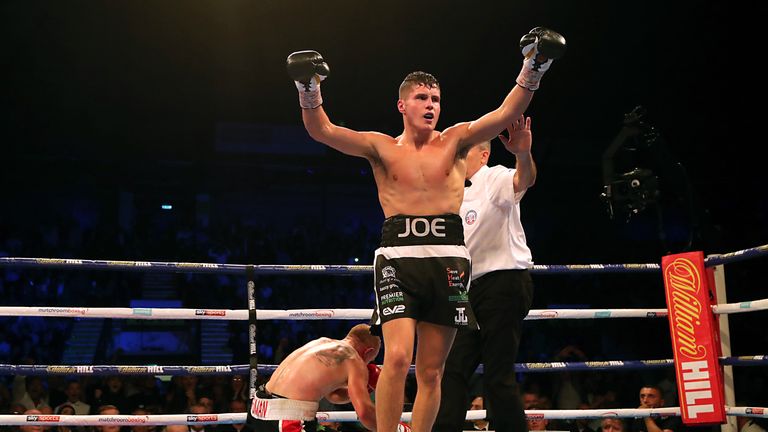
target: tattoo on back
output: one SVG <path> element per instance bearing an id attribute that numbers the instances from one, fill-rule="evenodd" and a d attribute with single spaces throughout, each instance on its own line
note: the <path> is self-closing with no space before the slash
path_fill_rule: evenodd
<path id="1" fill-rule="evenodd" d="M 330 367 L 339 365 L 344 361 L 352 357 L 355 353 L 351 347 L 344 345 L 339 345 L 332 348 L 326 349 L 315 353 L 316 358 L 324 365 Z"/>

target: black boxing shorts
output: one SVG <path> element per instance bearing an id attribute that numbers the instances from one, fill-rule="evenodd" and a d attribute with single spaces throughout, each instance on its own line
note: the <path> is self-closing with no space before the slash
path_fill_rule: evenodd
<path id="1" fill-rule="evenodd" d="M 463 228 L 461 217 L 455 213 L 429 216 L 396 215 L 386 219 L 383 225 L 381 245 L 375 252 L 374 267 L 374 289 L 376 296 L 376 304 L 371 320 L 372 330 L 378 333 L 382 324 L 388 321 L 400 318 L 408 318 L 451 327 L 477 329 L 477 324 L 468 299 L 471 271 L 470 255 L 464 243 Z"/>
<path id="2" fill-rule="evenodd" d="M 316 432 L 317 426 L 316 414 L 319 406 L 319 402 L 293 400 L 268 392 L 263 384 L 256 390 L 256 397 L 252 400 L 250 409 L 247 418 L 247 423 L 257 432 Z"/>

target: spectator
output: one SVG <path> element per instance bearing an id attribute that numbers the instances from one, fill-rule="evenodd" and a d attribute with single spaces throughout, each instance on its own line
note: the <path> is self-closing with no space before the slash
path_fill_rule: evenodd
<path id="1" fill-rule="evenodd" d="M 201 415 L 211 414 L 210 413 L 209 409 L 204 405 L 196 403 L 190 405 L 188 413 L 192 414 Z M 195 424 L 190 426 L 190 432 L 211 432 L 216 430 L 216 425 L 209 425 Z"/>
<path id="2" fill-rule="evenodd" d="M 43 432 L 43 427 L 39 425 L 23 425 L 18 428 L 22 432 Z M 37 415 L 44 414 L 40 410 L 36 409 L 29 409 L 24 411 L 24 415 Z"/>
<path id="3" fill-rule="evenodd" d="M 217 432 L 249 432 L 253 430 L 253 428 L 244 422 L 242 423 L 221 425 L 217 428 Z M 230 402 L 228 412 L 233 413 L 246 413 L 248 408 L 248 402 L 244 400 L 235 399 Z"/>
<path id="4" fill-rule="evenodd" d="M 71 380 L 67 382 L 65 388 L 66 402 L 56 407 L 56 410 L 65 405 L 68 405 L 74 408 L 76 415 L 89 415 L 91 406 L 81 400 L 82 394 L 80 381 Z"/>
<path id="5" fill-rule="evenodd" d="M 157 426 L 144 426 L 139 425 L 135 426 L 130 427 L 131 432 L 154 432 L 157 428 Z M 153 414 L 152 412 L 146 409 L 142 408 L 137 408 L 131 412 L 132 415 L 137 416 L 145 416 Z"/>
<path id="6" fill-rule="evenodd" d="M 47 394 L 44 383 L 42 378 L 38 376 L 29 376 L 15 375 L 13 383 L 13 401 L 25 407 L 25 410 L 34 409 L 38 409 L 45 407 L 49 407 Z"/>
<path id="7" fill-rule="evenodd" d="M 65 403 L 58 406 L 57 407 L 54 413 L 60 415 L 75 415 L 75 408 L 71 405 Z M 82 427 L 76 427 L 70 426 L 60 425 L 55 428 L 55 432 L 72 432 L 75 430 L 82 430 Z"/>
<path id="8" fill-rule="evenodd" d="M 480 419 L 476 420 L 472 420 L 465 422 L 464 429 L 466 430 L 489 431 L 489 423 L 487 419 Z M 484 410 L 484 400 L 482 396 L 479 395 L 472 398 L 469 410 Z"/>
<path id="9" fill-rule="evenodd" d="M 601 423 L 601 432 L 625 432 L 625 423 L 623 419 L 619 418 L 604 418 Z"/>
<path id="10" fill-rule="evenodd" d="M 93 392 L 93 399 L 91 405 L 93 411 L 93 407 L 114 406 L 118 411 L 125 412 L 129 412 L 130 403 L 128 398 L 125 394 L 123 377 L 116 375 L 112 375 L 106 377 L 102 386 L 95 388 Z"/>
<path id="11" fill-rule="evenodd" d="M 549 421 L 543 418 L 543 415 L 537 415 L 533 416 L 529 413 L 527 413 L 528 417 L 527 416 L 528 431 L 548 430 Z M 533 410 L 545 409 L 539 405 L 534 405 L 529 408 Z"/>
<path id="12" fill-rule="evenodd" d="M 97 408 L 96 413 L 99 415 L 105 416 L 120 415 L 120 411 L 116 406 L 112 405 L 102 405 Z M 120 426 L 96 426 L 95 429 L 98 432 L 120 432 Z"/>
<path id="13" fill-rule="evenodd" d="M 682 423 L 679 417 L 673 416 L 662 416 L 660 417 L 646 417 L 638 419 L 633 419 L 630 428 L 630 432 L 678 432 L 682 430 Z M 654 385 L 646 385 L 641 388 L 639 393 L 640 409 L 647 409 L 660 408 L 664 406 L 664 402 L 663 395 L 660 389 Z"/>

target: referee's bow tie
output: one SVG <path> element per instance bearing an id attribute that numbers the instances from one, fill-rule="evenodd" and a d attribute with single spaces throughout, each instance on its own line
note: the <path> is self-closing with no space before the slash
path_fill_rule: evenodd
<path id="1" fill-rule="evenodd" d="M 464 186 L 465 187 L 469 187 L 473 184 L 472 183 L 469 179 L 465 179 Z"/>

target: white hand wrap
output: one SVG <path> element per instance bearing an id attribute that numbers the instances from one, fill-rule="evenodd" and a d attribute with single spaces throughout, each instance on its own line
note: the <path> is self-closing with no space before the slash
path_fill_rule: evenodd
<path id="1" fill-rule="evenodd" d="M 537 48 L 537 40 L 525 47 L 521 50 L 525 58 L 521 71 L 515 82 L 522 87 L 532 91 L 538 90 L 540 80 L 543 75 L 549 68 L 554 60 L 545 58 L 537 59 L 539 54 Z"/>
<path id="2" fill-rule="evenodd" d="M 323 76 L 315 75 L 310 82 L 308 86 L 298 81 L 294 81 L 299 92 L 299 103 L 302 109 L 313 109 L 318 107 L 323 104 L 320 88 L 320 83 L 325 77 Z"/>

